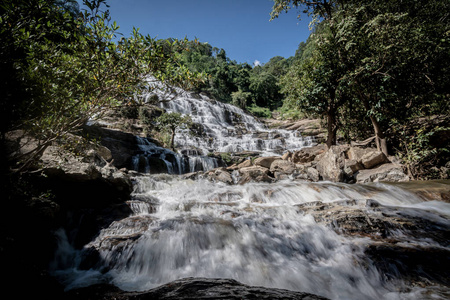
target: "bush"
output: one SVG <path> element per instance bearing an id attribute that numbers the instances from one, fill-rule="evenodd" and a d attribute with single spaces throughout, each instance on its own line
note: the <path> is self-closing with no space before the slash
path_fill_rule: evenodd
<path id="1" fill-rule="evenodd" d="M 272 117 L 272 113 L 269 108 L 264 107 L 260 107 L 254 104 L 250 105 L 252 106 L 247 107 L 247 110 L 252 114 L 258 117 L 265 118 L 270 118 Z"/>

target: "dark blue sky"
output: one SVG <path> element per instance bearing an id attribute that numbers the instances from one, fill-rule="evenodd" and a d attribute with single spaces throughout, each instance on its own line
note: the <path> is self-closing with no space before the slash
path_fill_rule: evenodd
<path id="1" fill-rule="evenodd" d="M 107 0 L 112 19 L 121 27 L 119 31 L 127 36 L 131 33 L 133 26 L 140 28 L 141 33 L 160 38 L 185 38 L 192 39 L 197 38 L 201 42 L 207 42 L 214 47 L 225 49 L 228 57 L 240 63 L 247 62 L 252 64 L 256 61 L 265 63 L 274 56 L 288 57 L 294 55 L 299 43 L 306 40 L 310 33 L 308 27 L 309 19 L 305 18 L 300 21 L 297 18 L 297 12 L 293 10 L 286 14 L 282 14 L 278 19 L 270 21 L 270 12 L 273 4 L 272 0 Z"/>

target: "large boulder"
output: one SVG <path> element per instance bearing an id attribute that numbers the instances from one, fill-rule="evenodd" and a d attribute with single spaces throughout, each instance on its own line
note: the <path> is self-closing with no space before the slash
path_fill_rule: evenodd
<path id="1" fill-rule="evenodd" d="M 134 300 L 155 299 L 221 299 L 269 299 L 324 300 L 328 298 L 306 293 L 274 288 L 269 288 L 246 285 L 231 279 L 188 278 L 184 278 L 166 284 L 147 291 L 139 292 L 125 292 L 111 285 L 102 284 L 73 290 L 66 293 L 65 298 L 69 300 L 81 299 L 90 300 L 99 299 L 110 300 L 114 299 L 123 300 L 136 299 Z"/>
<path id="2" fill-rule="evenodd" d="M 355 161 L 360 164 L 366 169 L 370 169 L 382 164 L 389 162 L 388 158 L 382 152 L 372 148 L 350 147 L 347 153 L 348 158 Z"/>
<path id="3" fill-rule="evenodd" d="M 76 201 L 83 202 L 83 193 L 89 193 L 99 198 L 99 202 L 104 200 L 108 202 L 107 198 L 121 200 L 125 200 L 129 198 L 132 190 L 132 182 L 128 175 L 122 172 L 107 162 L 94 150 L 89 150 L 82 156 L 77 156 L 56 146 L 49 146 L 43 153 L 39 162 L 41 167 L 42 173 L 54 182 L 54 184 L 51 189 L 56 191 L 60 190 L 63 195 L 67 193 L 67 197 L 71 197 L 76 198 L 78 194 L 82 198 Z M 67 189 L 65 192 L 64 187 Z"/>
<path id="4" fill-rule="evenodd" d="M 140 150 L 135 135 L 117 130 L 109 129 L 93 125 L 95 126 L 85 126 L 83 129 L 83 133 L 91 138 L 95 138 L 100 140 L 101 144 L 108 149 L 113 160 L 113 165 L 118 168 L 130 168 L 133 155 L 134 156 Z M 107 155 L 106 153 L 103 155 Z"/>
<path id="5" fill-rule="evenodd" d="M 270 167 L 270 171 L 273 173 L 275 172 L 279 172 L 285 174 L 293 174 L 296 169 L 296 165 L 292 162 L 280 159 L 273 161 Z"/>
<path id="6" fill-rule="evenodd" d="M 365 169 L 370 169 L 379 165 L 389 162 L 389 161 L 385 155 L 385 154 L 380 151 L 370 151 L 362 156 L 361 158 L 361 162 Z"/>
<path id="7" fill-rule="evenodd" d="M 238 183 L 240 184 L 244 184 L 252 181 L 261 182 L 272 182 L 273 179 L 269 176 L 269 169 L 259 166 L 250 166 L 252 167 L 247 167 L 239 169 L 239 173 L 240 177 Z"/>
<path id="8" fill-rule="evenodd" d="M 317 164 L 317 169 L 324 180 L 336 182 L 342 182 L 344 179 L 345 172 L 344 174 L 345 160 L 346 158 L 345 153 L 347 149 L 348 151 L 348 146 L 333 146 L 324 153 L 321 157 Z"/>
<path id="9" fill-rule="evenodd" d="M 291 157 L 291 161 L 295 163 L 305 163 L 314 161 L 320 154 L 324 153 L 327 149 L 325 144 L 321 144 L 316 146 L 304 148 L 300 150 L 295 152 Z"/>
<path id="10" fill-rule="evenodd" d="M 367 169 L 358 171 L 356 175 L 356 181 L 359 183 L 377 182 L 382 181 L 400 182 L 409 181 L 410 179 L 408 175 L 404 173 L 403 168 L 399 165 L 391 163 L 387 163 L 389 164 L 384 164 L 372 169 Z"/>
<path id="11" fill-rule="evenodd" d="M 280 157 L 275 157 L 271 156 L 273 157 L 260 157 L 254 160 L 253 164 L 256 166 L 262 166 L 260 167 L 270 168 L 272 163 L 276 160 L 280 159 L 278 158 Z"/>

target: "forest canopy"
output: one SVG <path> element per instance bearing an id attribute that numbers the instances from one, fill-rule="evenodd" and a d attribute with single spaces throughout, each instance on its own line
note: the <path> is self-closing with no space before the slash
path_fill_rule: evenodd
<path id="1" fill-rule="evenodd" d="M 326 120 L 328 135 L 327 146 L 336 145 L 338 131 L 349 141 L 375 136 L 377 147 L 386 154 L 394 152 L 404 158 L 412 175 L 420 175 L 422 166 L 448 163 L 450 127 L 449 123 L 450 49 L 450 1 L 419 1 L 413 0 L 391 1 L 363 1 L 329 0 L 319 1 L 297 0 L 275 0 L 271 17 L 276 18 L 291 9 L 297 9 L 312 16 L 314 29 L 304 49 L 308 49 L 308 53 L 291 65 L 286 75 L 281 77 L 279 84 L 284 95 L 284 106 L 301 110 L 309 114 L 322 117 Z"/>
<path id="2" fill-rule="evenodd" d="M 0 62 L 1 70 L 0 87 L 2 98 L 0 105 L 1 120 L 0 124 L 1 140 L 3 144 L 7 132 L 18 129 L 38 140 L 38 145 L 19 158 L 22 163 L 21 169 L 27 168 L 51 143 L 65 138 L 66 134 L 76 132 L 89 120 L 100 117 L 106 109 L 128 104 L 136 93 L 144 87 L 149 74 L 161 81 L 187 88 L 194 86 L 202 80 L 203 74 L 193 73 L 179 63 L 175 54 L 187 41 L 159 41 L 149 36 L 144 36 L 135 28 L 128 38 L 118 34 L 119 27 L 110 17 L 105 0 L 83 0 L 86 9 L 80 11 L 76 1 L 70 0 L 4 0 L 0 6 Z"/>
<path id="3" fill-rule="evenodd" d="M 84 0 L 84 10 L 73 0 L 4 0 L 0 5 L 0 63 L 1 69 L 0 88 L 2 96 L 0 128 L 2 143 L 8 131 L 19 129 L 39 139 L 40 145 L 28 154 L 23 166 L 30 162 L 50 144 L 79 129 L 87 120 L 101 116 L 104 109 L 126 105 L 142 89 L 149 74 L 159 80 L 188 89 L 209 94 L 213 98 L 236 105 L 259 117 L 270 117 L 275 109 L 285 117 L 294 116 L 322 118 L 328 131 L 326 144 L 330 147 L 341 141 L 347 142 L 374 137 L 378 148 L 386 154 L 396 154 L 406 162 L 412 175 L 420 176 L 423 168 L 446 164 L 450 156 L 448 147 L 450 132 L 449 118 L 450 54 L 450 1 L 433 0 L 424 2 L 416 0 L 384 1 L 325 0 L 321 1 L 297 0 L 273 0 L 272 19 L 292 10 L 308 14 L 312 18 L 311 33 L 307 41 L 300 43 L 294 55 L 288 58 L 276 56 L 264 64 L 252 66 L 247 63 L 239 63 L 227 57 L 226 51 L 204 42 L 172 39 L 160 40 L 142 34 L 135 28 L 128 38 L 118 33 L 119 25 L 110 18 L 106 0 Z"/>

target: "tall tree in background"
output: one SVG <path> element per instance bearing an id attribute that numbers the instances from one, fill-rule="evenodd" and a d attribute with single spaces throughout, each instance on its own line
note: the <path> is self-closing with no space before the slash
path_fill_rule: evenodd
<path id="1" fill-rule="evenodd" d="M 326 83 L 331 84 L 338 97 L 334 109 L 344 114 L 338 124 L 344 124 L 353 119 L 369 118 L 373 128 L 378 148 L 388 155 L 388 145 L 385 134 L 394 122 L 405 123 L 411 117 L 436 113 L 448 112 L 448 93 L 445 88 L 449 83 L 449 18 L 450 3 L 446 1 L 429 1 L 425 3 L 413 0 L 397 1 L 362 1 L 344 0 L 338 1 L 274 0 L 272 15 L 276 18 L 282 11 L 288 11 L 291 7 L 298 8 L 313 15 L 313 19 L 319 21 L 319 28 L 327 34 L 314 33 L 306 46 L 312 42 L 315 44 L 309 61 L 299 60 L 288 73 L 298 83 L 288 82 L 288 77 L 282 82 L 283 90 L 287 96 L 287 102 L 305 110 L 321 111 L 319 100 L 327 103 Z M 333 118 L 328 118 L 329 138 L 333 127 Z M 315 95 L 317 101 L 311 101 L 311 95 Z M 323 70 L 322 76 L 318 76 L 319 70 Z M 330 145 L 334 142 L 329 140 L 326 144 Z"/>
<path id="2" fill-rule="evenodd" d="M 343 74 L 346 56 L 345 49 L 340 48 L 340 44 L 338 38 L 338 30 L 335 17 L 336 11 L 336 6 L 334 1 L 299 1 L 293 0 L 292 4 L 295 8 L 304 7 L 304 11 L 313 15 L 313 19 L 322 19 L 320 31 L 316 31 L 314 41 L 316 45 L 314 52 L 310 58 L 305 61 L 300 61 L 295 64 L 281 82 L 284 87 L 281 91 L 286 94 L 289 102 L 306 111 L 313 112 L 326 115 L 327 123 L 327 147 L 335 146 L 337 141 L 338 119 L 337 117 L 339 108 L 347 102 L 346 88 L 341 84 L 340 79 Z M 290 10 L 289 5 L 291 1 L 275 0 L 272 13 L 272 18 L 278 17 L 281 12 Z"/>

